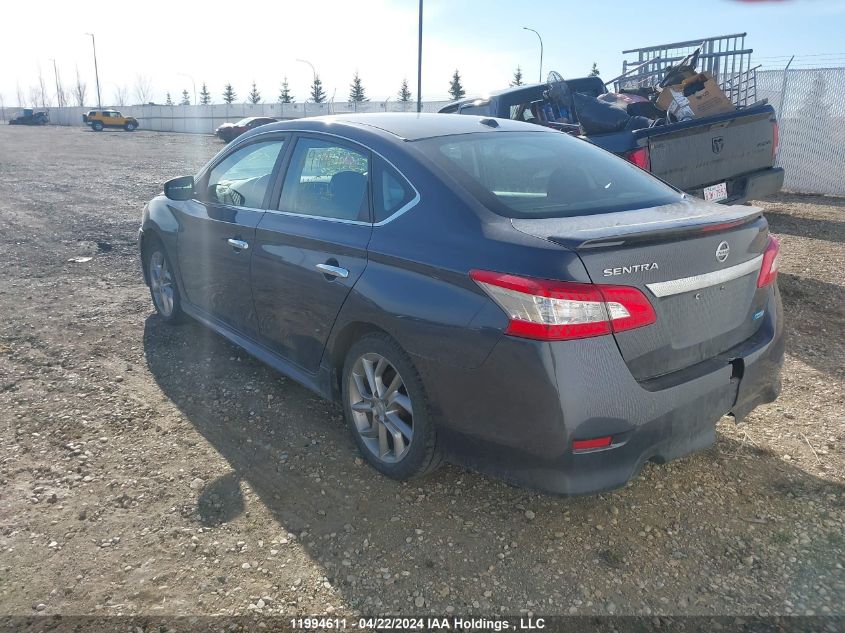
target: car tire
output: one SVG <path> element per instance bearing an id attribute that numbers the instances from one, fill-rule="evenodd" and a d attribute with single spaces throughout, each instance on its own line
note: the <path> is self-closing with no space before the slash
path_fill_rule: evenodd
<path id="1" fill-rule="evenodd" d="M 103 130 L 104 128 L 103 123 L 99 121 L 95 121 L 92 123 L 92 127 L 93 131 L 99 132 Z"/>
<path id="2" fill-rule="evenodd" d="M 181 299 L 175 277 L 175 272 L 170 259 L 161 241 L 156 238 L 151 238 L 144 248 L 144 256 L 142 260 L 154 308 L 161 319 L 170 324 L 177 324 L 184 321 L 184 313 L 181 307 Z"/>
<path id="3" fill-rule="evenodd" d="M 137 124 L 133 122 L 128 122 L 124 125 L 124 129 L 129 132 L 131 132 L 135 130 L 137 126 Z"/>
<path id="4" fill-rule="evenodd" d="M 342 375 L 342 392 L 344 411 L 348 427 L 364 459 L 378 471 L 394 479 L 405 480 L 425 475 L 436 469 L 442 462 L 437 446 L 437 433 L 431 418 L 430 407 L 422 380 L 407 353 L 391 337 L 381 333 L 374 333 L 365 336 L 351 347 L 346 357 Z"/>

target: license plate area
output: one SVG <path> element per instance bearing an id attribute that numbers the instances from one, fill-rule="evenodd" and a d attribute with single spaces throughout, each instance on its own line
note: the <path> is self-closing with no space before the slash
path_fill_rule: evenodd
<path id="1" fill-rule="evenodd" d="M 722 182 L 704 188 L 703 191 L 704 199 L 710 201 L 714 201 L 714 202 L 726 199 L 728 196 L 726 182 Z"/>

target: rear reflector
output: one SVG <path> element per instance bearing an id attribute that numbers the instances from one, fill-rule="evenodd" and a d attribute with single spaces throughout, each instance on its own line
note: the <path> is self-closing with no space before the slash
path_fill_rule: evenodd
<path id="1" fill-rule="evenodd" d="M 779 142 L 779 124 L 776 120 L 772 120 L 773 132 L 772 155 L 773 160 L 777 157 L 777 153 Z"/>
<path id="2" fill-rule="evenodd" d="M 763 259 L 756 287 L 761 288 L 770 285 L 776 280 L 779 268 L 780 257 L 779 248 L 779 242 L 773 235 L 769 235 L 767 245 L 763 255 Z"/>
<path id="3" fill-rule="evenodd" d="M 650 171 L 650 157 L 648 147 L 642 147 L 623 154 L 625 155 L 623 156 L 630 162 L 646 171 Z"/>
<path id="4" fill-rule="evenodd" d="M 606 447 L 611 445 L 612 441 L 612 436 L 604 436 L 606 437 L 601 437 L 584 440 L 574 440 L 572 443 L 572 447 L 573 451 Z"/>
<path id="5" fill-rule="evenodd" d="M 530 278 L 495 272 L 472 270 L 470 276 L 505 312 L 510 320 L 506 333 L 513 336 L 542 340 L 566 340 L 593 337 L 645 326 L 656 321 L 655 312 L 645 295 L 635 287 L 590 284 Z"/>

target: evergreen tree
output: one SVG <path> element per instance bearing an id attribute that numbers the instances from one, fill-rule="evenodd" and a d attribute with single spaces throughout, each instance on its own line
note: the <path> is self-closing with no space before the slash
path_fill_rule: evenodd
<path id="1" fill-rule="evenodd" d="M 410 92 L 407 79 L 403 79 L 398 96 L 398 100 L 403 103 L 407 103 L 411 101 L 412 93 Z"/>
<path id="2" fill-rule="evenodd" d="M 249 103 L 256 104 L 260 103 L 261 99 L 261 95 L 257 88 L 255 80 L 253 81 L 251 90 L 248 96 Z"/>
<path id="3" fill-rule="evenodd" d="M 200 105 L 209 105 L 211 102 L 211 96 L 207 89 L 206 83 L 203 81 L 202 88 L 200 94 Z"/>
<path id="4" fill-rule="evenodd" d="M 165 105 L 169 106 L 173 106 L 174 104 L 171 98 L 170 91 L 166 92 L 166 96 Z"/>
<path id="5" fill-rule="evenodd" d="M 321 103 L 325 102 L 326 98 L 326 94 L 323 88 L 319 75 L 315 75 L 312 84 L 310 92 L 310 97 L 313 103 Z"/>
<path id="6" fill-rule="evenodd" d="M 365 90 L 358 72 L 356 71 L 353 78 L 352 84 L 350 84 L 350 89 L 349 98 L 350 102 L 360 103 L 368 100 L 365 95 Z"/>
<path id="7" fill-rule="evenodd" d="M 182 98 L 180 102 L 180 105 L 191 105 L 190 97 L 188 91 L 185 89 L 183 89 L 182 96 Z"/>
<path id="8" fill-rule="evenodd" d="M 461 82 L 461 78 L 457 69 L 456 69 L 451 80 L 450 84 L 449 93 L 453 100 L 458 100 L 464 97 L 466 93 L 463 87 Z"/>
<path id="9" fill-rule="evenodd" d="M 524 85 L 523 79 L 523 75 L 520 66 L 518 66 L 514 73 L 513 78 L 510 84 L 512 87 Z"/>
<path id="10" fill-rule="evenodd" d="M 223 96 L 223 100 L 226 104 L 230 104 L 234 102 L 237 96 L 231 84 L 232 83 L 227 83 L 224 89 Z"/>
<path id="11" fill-rule="evenodd" d="M 599 76 L 600 72 L 597 66 L 597 62 L 593 62 L 592 68 L 589 74 L 589 76 Z"/>
<path id="12" fill-rule="evenodd" d="M 279 102 L 284 104 L 288 104 L 294 102 L 294 98 L 289 88 L 287 77 L 285 77 L 281 85 L 281 88 L 279 96 Z"/>

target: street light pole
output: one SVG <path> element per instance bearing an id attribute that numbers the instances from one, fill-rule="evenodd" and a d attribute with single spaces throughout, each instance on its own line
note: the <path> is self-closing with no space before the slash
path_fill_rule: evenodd
<path id="1" fill-rule="evenodd" d="M 54 72 L 56 84 L 57 96 L 57 101 L 58 107 L 63 107 L 63 97 L 62 93 L 60 89 L 57 68 L 55 59 L 51 58 L 54 66 Z"/>
<path id="2" fill-rule="evenodd" d="M 296 59 L 297 62 L 304 63 L 310 66 L 312 70 L 312 80 L 315 84 L 317 75 L 316 70 L 314 66 L 310 61 L 302 59 Z M 303 118 L 307 117 L 307 110 L 306 112 L 308 98 L 307 96 L 303 103 Z M 313 89 L 313 82 L 312 87 Z"/>
<path id="3" fill-rule="evenodd" d="M 90 35 L 92 39 L 92 45 L 94 58 L 95 72 L 95 76 L 97 89 L 98 101 L 98 108 L 101 108 L 101 101 L 100 86 L 98 72 L 97 58 L 96 54 L 95 37 L 93 33 L 86 33 L 86 35 Z"/>
<path id="4" fill-rule="evenodd" d="M 181 73 L 177 73 L 178 75 L 186 77 L 191 79 L 193 87 L 194 102 L 193 103 L 194 105 L 198 105 L 197 98 L 196 86 L 195 81 L 192 75 L 185 73 L 179 72 Z"/>
<path id="5" fill-rule="evenodd" d="M 310 61 L 302 59 L 296 59 L 297 62 L 304 63 L 310 66 L 312 70 L 312 90 L 316 81 L 317 75 L 316 70 L 314 66 Z M 308 100 L 307 96 L 303 104 L 303 117 L 307 116 L 306 115 L 306 106 Z"/>
<path id="6" fill-rule="evenodd" d="M 418 71 L 417 94 L 417 113 L 420 113 L 422 109 L 421 92 L 421 86 L 422 78 L 421 74 L 422 66 L 422 47 L 423 25 L 423 0 L 419 0 L 418 31 Z"/>
<path id="7" fill-rule="evenodd" d="M 316 79 L 317 74 L 314 66 L 310 61 L 302 59 L 296 59 L 297 62 L 304 63 L 310 66 L 312 70 L 313 80 L 317 80 Z"/>
<path id="8" fill-rule="evenodd" d="M 539 33 L 535 30 L 527 27 L 523 27 L 524 30 L 528 30 L 534 32 L 537 36 L 539 40 L 540 44 L 540 77 L 539 82 L 542 83 L 543 81 L 542 67 L 543 65 L 543 43 L 542 38 Z"/>

